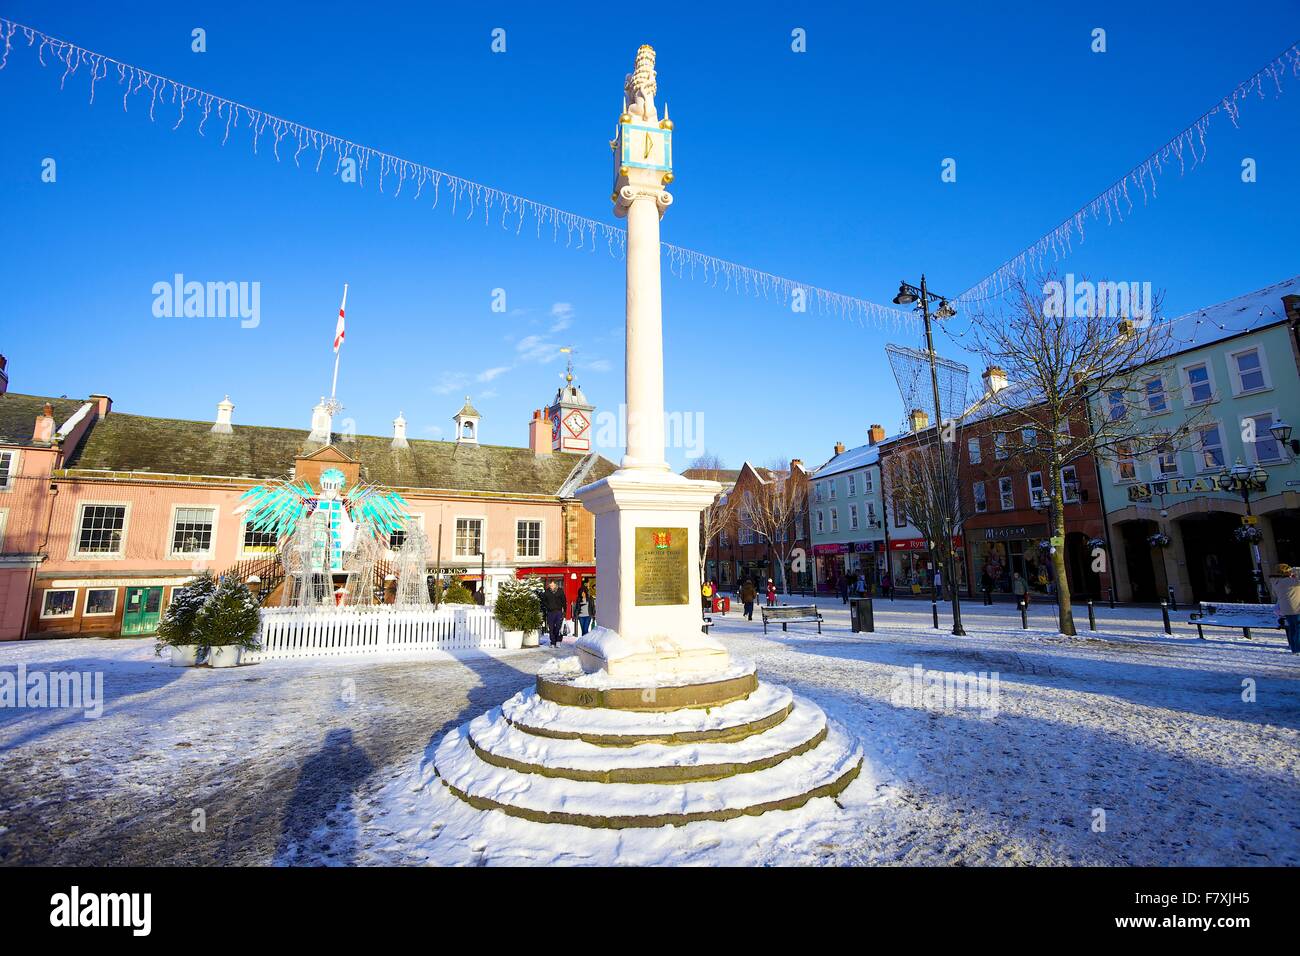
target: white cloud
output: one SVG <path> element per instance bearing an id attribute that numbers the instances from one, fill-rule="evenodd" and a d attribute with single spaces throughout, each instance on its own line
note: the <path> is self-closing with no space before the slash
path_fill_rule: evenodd
<path id="1" fill-rule="evenodd" d="M 519 340 L 515 347 L 517 353 L 523 361 L 546 363 L 553 361 L 560 357 L 559 345 L 546 341 L 539 335 L 529 335 Z"/>
<path id="2" fill-rule="evenodd" d="M 499 366 L 483 370 L 476 377 L 477 382 L 490 382 L 499 376 L 511 370 L 514 366 Z"/>
<path id="3" fill-rule="evenodd" d="M 573 324 L 574 311 L 571 303 L 563 302 L 556 302 L 551 306 L 550 313 L 553 320 L 549 330 L 553 334 L 567 329 Z"/>
<path id="4" fill-rule="evenodd" d="M 437 394 L 446 394 L 463 389 L 468 384 L 469 378 L 465 373 L 456 372 L 458 373 L 444 373 L 441 377 L 438 383 L 432 386 L 432 391 Z"/>
<path id="5" fill-rule="evenodd" d="M 612 364 L 608 359 L 596 359 L 582 364 L 581 369 L 596 372 L 607 372 L 611 370 Z"/>

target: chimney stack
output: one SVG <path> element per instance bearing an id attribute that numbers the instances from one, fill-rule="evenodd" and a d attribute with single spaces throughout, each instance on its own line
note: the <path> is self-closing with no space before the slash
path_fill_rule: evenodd
<path id="1" fill-rule="evenodd" d="M 52 405 L 47 402 L 44 406 L 42 413 L 36 416 L 32 439 L 34 443 L 43 444 L 52 444 L 54 436 L 54 422 Z"/>
<path id="2" fill-rule="evenodd" d="M 232 434 L 231 418 L 234 407 L 227 394 L 222 402 L 218 403 L 216 420 L 210 431 L 216 434 Z"/>
<path id="3" fill-rule="evenodd" d="M 7 360 L 5 356 L 0 353 L 0 395 L 6 394 L 7 390 L 8 381 L 7 366 Z"/>
<path id="4" fill-rule="evenodd" d="M 541 409 L 535 409 L 528 426 L 528 444 L 534 455 L 548 455 L 552 453 L 551 426 Z"/>
<path id="5" fill-rule="evenodd" d="M 790 460 L 790 469 L 792 476 L 796 468 L 802 471 L 803 467 L 802 459 L 795 458 Z"/>
<path id="6" fill-rule="evenodd" d="M 994 395 L 1007 386 L 1007 377 L 1005 371 L 1001 368 L 997 366 L 989 366 L 982 374 L 982 378 L 984 382 L 987 395 Z"/>
<path id="7" fill-rule="evenodd" d="M 928 413 L 921 409 L 914 409 L 910 411 L 908 418 L 909 427 L 912 432 L 918 432 L 927 428 L 929 423 Z"/>
<path id="8" fill-rule="evenodd" d="M 406 435 L 406 429 L 407 423 L 402 414 L 399 410 L 399 416 L 393 420 L 393 437 L 391 443 L 392 449 L 404 449 L 410 447 Z"/>
<path id="9" fill-rule="evenodd" d="M 841 441 L 837 441 L 834 447 L 834 452 L 837 456 L 844 453 L 845 449 L 845 444 Z"/>
<path id="10" fill-rule="evenodd" d="M 869 428 L 868 433 L 869 441 L 869 445 L 876 445 L 885 438 L 885 431 L 882 425 L 878 424 L 872 424 Z"/>

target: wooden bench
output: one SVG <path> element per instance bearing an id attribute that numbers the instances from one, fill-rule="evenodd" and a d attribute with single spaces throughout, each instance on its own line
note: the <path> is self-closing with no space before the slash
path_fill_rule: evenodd
<path id="1" fill-rule="evenodd" d="M 761 610 L 765 635 L 769 621 L 780 621 L 783 631 L 787 631 L 787 624 L 792 622 L 797 623 L 802 622 L 817 623 L 817 634 L 821 634 L 822 617 L 815 605 L 803 606 L 763 606 Z"/>
<path id="2" fill-rule="evenodd" d="M 1245 603 L 1220 603 L 1200 602 L 1198 611 L 1189 615 L 1189 622 L 1196 625 L 1199 638 L 1204 641 L 1203 626 L 1241 629 L 1246 639 L 1251 639 L 1250 628 L 1280 629 L 1279 619 L 1276 606 L 1271 604 Z"/>

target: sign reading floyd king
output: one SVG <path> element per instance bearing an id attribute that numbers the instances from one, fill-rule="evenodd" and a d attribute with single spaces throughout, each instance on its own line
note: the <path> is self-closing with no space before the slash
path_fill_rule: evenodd
<path id="1" fill-rule="evenodd" d="M 635 531 L 634 558 L 635 604 L 641 606 L 683 605 L 689 602 L 688 528 L 637 527 Z"/>
<path id="2" fill-rule="evenodd" d="M 1219 485 L 1215 477 L 1208 476 L 1189 479 L 1170 479 L 1161 481 L 1133 484 L 1128 487 L 1128 497 L 1131 502 L 1145 502 L 1158 495 L 1177 494 L 1188 494 L 1225 491 Z M 1266 480 L 1260 481 L 1248 478 L 1249 490 L 1262 492 L 1266 490 Z"/>

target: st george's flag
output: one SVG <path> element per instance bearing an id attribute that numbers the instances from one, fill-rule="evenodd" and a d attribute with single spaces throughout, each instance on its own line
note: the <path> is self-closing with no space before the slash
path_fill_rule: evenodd
<path id="1" fill-rule="evenodd" d="M 343 298 L 338 312 L 338 316 L 333 346 L 333 350 L 337 354 L 345 337 L 345 310 L 348 285 L 345 283 Z"/>

